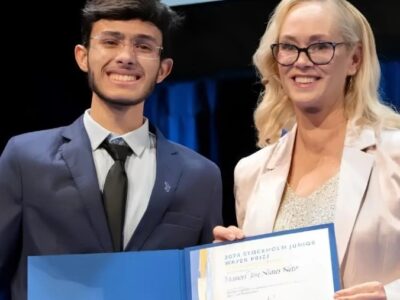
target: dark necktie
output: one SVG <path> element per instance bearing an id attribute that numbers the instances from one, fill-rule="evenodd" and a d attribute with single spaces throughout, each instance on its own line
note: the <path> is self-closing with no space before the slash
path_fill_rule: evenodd
<path id="1" fill-rule="evenodd" d="M 107 174 L 103 190 L 103 197 L 104 205 L 109 227 L 112 236 L 114 248 L 115 251 L 119 251 L 123 249 L 123 230 L 125 214 L 125 207 L 127 192 L 127 178 L 124 166 L 125 164 L 126 157 L 132 153 L 132 151 L 128 145 L 121 139 L 117 139 L 112 141 L 105 140 L 101 145 L 110 155 L 114 159 L 114 163 Z"/>

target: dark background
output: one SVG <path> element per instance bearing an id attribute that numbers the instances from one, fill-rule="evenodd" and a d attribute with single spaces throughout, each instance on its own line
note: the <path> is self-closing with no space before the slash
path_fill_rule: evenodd
<path id="1" fill-rule="evenodd" d="M 219 153 L 217 162 L 221 169 L 224 182 L 224 215 L 226 224 L 235 223 L 232 192 L 232 181 L 233 167 L 240 158 L 255 151 L 255 133 L 252 123 L 252 113 L 256 103 L 260 88 L 251 65 L 251 58 L 264 31 L 269 14 L 278 1 L 274 0 L 227 0 L 225 1 L 175 7 L 176 10 L 186 16 L 186 21 L 180 33 L 175 37 L 173 50 L 175 62 L 174 70 L 167 83 L 208 78 L 218 79 L 218 104 L 215 127 L 202 130 L 199 152 L 209 157 L 207 147 L 209 130 L 216 132 Z M 18 12 L 13 22 L 3 25 L 4 39 L 2 43 L 3 88 L 2 115 L 0 126 L 0 154 L 10 136 L 24 132 L 66 125 L 76 119 L 90 104 L 90 94 L 87 88 L 85 75 L 76 66 L 73 55 L 73 48 L 80 40 L 79 14 L 84 1 L 74 1 L 33 2 L 11 4 L 12 8 L 3 9 L 3 15 L 9 12 Z M 400 60 L 400 2 L 393 0 L 353 0 L 352 2 L 368 18 L 375 33 L 379 57 L 383 61 Z"/>

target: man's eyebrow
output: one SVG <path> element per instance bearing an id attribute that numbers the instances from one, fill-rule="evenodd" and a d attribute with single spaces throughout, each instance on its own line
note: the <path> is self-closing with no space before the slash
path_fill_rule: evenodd
<path id="1" fill-rule="evenodd" d="M 140 33 L 129 37 L 132 40 L 136 40 L 149 41 L 153 42 L 157 44 L 158 42 L 156 38 L 152 36 L 147 34 Z M 96 36 L 107 36 L 114 37 L 119 39 L 123 39 L 127 36 L 121 32 L 117 31 L 102 31 Z"/>
<path id="2" fill-rule="evenodd" d="M 144 34 L 138 34 L 133 36 L 133 39 L 146 40 L 154 42 L 154 43 L 158 43 L 157 39 L 154 37 L 150 35 Z"/>
<path id="3" fill-rule="evenodd" d="M 103 35 L 104 36 L 110 36 L 120 38 L 124 38 L 124 34 L 118 31 L 104 31 L 100 32 L 97 36 Z"/>

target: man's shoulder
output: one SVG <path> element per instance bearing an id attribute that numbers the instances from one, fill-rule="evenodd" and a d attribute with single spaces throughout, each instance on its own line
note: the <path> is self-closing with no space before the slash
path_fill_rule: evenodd
<path id="1" fill-rule="evenodd" d="M 53 148 L 57 145 L 56 147 L 62 143 L 62 137 L 61 132 L 64 127 L 58 127 L 56 128 L 48 129 L 28 132 L 17 135 L 10 138 L 5 147 L 2 155 L 21 155 L 25 155 L 29 153 L 33 155 L 47 153 Z"/>
<path id="2" fill-rule="evenodd" d="M 61 126 L 52 128 L 34 131 L 27 132 L 16 135 L 9 139 L 6 148 L 11 146 L 20 149 L 26 149 L 29 153 L 30 149 L 36 149 L 38 148 L 43 149 L 56 145 L 60 145 L 62 142 L 65 135 L 70 137 L 76 134 L 80 134 L 78 129 L 82 127 L 83 129 L 83 124 L 82 117 L 80 117 L 71 124 L 65 126 Z"/>
<path id="3" fill-rule="evenodd" d="M 51 141 L 58 138 L 60 136 L 60 132 L 66 127 L 56 127 L 58 128 L 54 128 L 34 131 L 23 133 L 17 135 L 12 137 L 9 141 L 13 141 L 14 144 L 21 146 L 26 146 L 32 144 L 39 144 L 47 141 Z"/>
<path id="4" fill-rule="evenodd" d="M 219 169 L 215 162 L 205 156 L 186 146 L 179 143 L 167 140 L 175 148 L 177 152 L 183 160 L 186 165 L 190 165 L 195 167 L 204 167 L 216 169 L 220 170 Z"/>

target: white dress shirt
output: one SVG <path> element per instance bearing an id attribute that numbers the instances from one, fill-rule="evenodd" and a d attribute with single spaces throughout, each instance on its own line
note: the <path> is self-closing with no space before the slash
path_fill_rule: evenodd
<path id="1" fill-rule="evenodd" d="M 141 219 L 146 211 L 155 181 L 156 175 L 156 138 L 149 130 L 149 124 L 146 118 L 144 122 L 140 128 L 120 136 L 129 145 L 133 152 L 133 154 L 127 157 L 125 167 L 128 180 L 128 186 L 125 215 L 124 230 L 124 248 L 127 245 Z M 90 110 L 86 110 L 83 119 L 85 128 L 88 134 L 92 149 L 94 162 L 97 174 L 100 190 L 103 190 L 104 185 L 107 174 L 114 162 L 112 158 L 105 149 L 100 147 L 101 143 L 110 135 L 116 138 L 117 135 L 109 131 L 96 122 L 90 115 Z"/>

